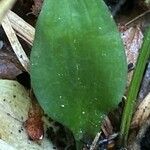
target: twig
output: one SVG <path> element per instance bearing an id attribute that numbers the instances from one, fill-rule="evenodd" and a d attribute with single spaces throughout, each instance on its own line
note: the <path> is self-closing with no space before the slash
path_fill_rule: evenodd
<path id="1" fill-rule="evenodd" d="M 95 149 L 101 134 L 101 132 L 97 133 L 97 134 L 93 142 L 92 143 L 91 147 L 90 145 L 90 150 L 94 150 Z"/>
<path id="2" fill-rule="evenodd" d="M 7 15 L 8 18 L 11 23 L 11 24 L 13 28 L 17 33 L 16 34 L 24 40 L 31 45 L 33 44 L 34 37 L 35 33 L 35 29 L 29 24 L 26 22 L 20 17 L 18 15 L 11 11 L 9 11 Z"/>
<path id="3" fill-rule="evenodd" d="M 110 119 L 109 120 L 108 116 L 106 116 L 101 126 L 101 128 L 103 132 L 106 137 L 112 134 L 113 133 L 113 129 Z"/>
<path id="4" fill-rule="evenodd" d="M 7 17 L 7 16 L 3 19 L 2 26 L 7 36 L 14 51 L 18 59 L 27 72 L 29 72 L 29 60 L 22 47 L 18 40 L 18 39 L 14 31 L 8 18 Z"/>
<path id="5" fill-rule="evenodd" d="M 7 12 L 13 5 L 16 1 L 17 0 L 0 0 L 0 23 Z"/>
<path id="6" fill-rule="evenodd" d="M 107 142 L 108 144 L 108 142 L 113 140 L 118 137 L 118 133 L 115 133 L 111 135 L 110 134 L 108 138 L 100 140 L 98 143 L 100 145 L 101 145 Z"/>
<path id="7" fill-rule="evenodd" d="M 127 26 L 140 18 L 144 16 L 148 13 L 150 13 L 150 10 L 148 10 L 143 13 L 134 18 L 125 24 L 125 26 Z"/>

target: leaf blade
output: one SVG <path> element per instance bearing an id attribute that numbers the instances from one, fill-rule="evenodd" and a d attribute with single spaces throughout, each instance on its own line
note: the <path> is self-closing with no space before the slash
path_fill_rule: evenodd
<path id="1" fill-rule="evenodd" d="M 59 1 L 47 0 L 44 4 L 42 11 L 37 24 L 37 30 L 31 56 L 31 77 L 34 90 L 40 103 L 44 109 L 51 117 L 69 127 L 73 132 L 76 139 L 81 139 L 83 135 L 87 133 L 93 136 L 98 131 L 101 120 L 106 112 L 116 105 L 117 105 L 123 93 L 125 85 L 126 75 L 126 64 L 123 46 L 115 25 L 103 1 L 94 0 L 76 1 Z"/>

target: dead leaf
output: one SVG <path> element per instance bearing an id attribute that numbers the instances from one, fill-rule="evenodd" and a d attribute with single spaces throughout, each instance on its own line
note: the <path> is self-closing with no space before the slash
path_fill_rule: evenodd
<path id="1" fill-rule="evenodd" d="M 25 123 L 25 127 L 28 135 L 31 139 L 35 141 L 38 140 L 42 140 L 44 136 L 44 128 L 43 124 L 44 124 L 42 119 L 43 113 L 43 111 L 37 102 L 36 102 L 34 97 L 32 97 L 32 105 L 29 110 L 28 114 L 28 118 Z"/>
<path id="2" fill-rule="evenodd" d="M 15 55 L 11 52 L 5 49 L 6 50 L 2 49 L 0 51 L 0 79 L 15 79 L 17 75 L 21 74 L 24 70 L 23 68 L 18 61 Z"/>
<path id="3" fill-rule="evenodd" d="M 15 79 L 16 77 L 17 76 L 23 72 L 24 71 L 25 71 L 19 62 L 16 56 L 13 52 L 11 47 L 5 43 L 7 42 L 5 41 L 4 40 L 2 47 L 1 45 L 0 54 L 0 79 Z"/>
<path id="4" fill-rule="evenodd" d="M 141 29 L 137 26 L 134 27 L 131 27 L 128 29 L 122 32 L 121 35 L 125 48 L 126 56 L 127 56 L 127 60 L 128 64 L 131 64 L 132 63 L 134 67 L 136 64 L 136 63 L 139 53 L 139 51 L 142 45 L 143 41 L 143 35 Z M 132 71 L 128 73 L 128 78 L 127 87 L 128 87 L 131 81 L 133 73 L 133 71 Z"/>
<path id="5" fill-rule="evenodd" d="M 43 0 L 34 0 L 34 5 L 32 5 L 32 9 L 31 9 L 33 14 L 36 16 L 38 16 L 41 10 L 42 4 L 43 4 Z"/>
<path id="6" fill-rule="evenodd" d="M 17 149 L 13 147 L 4 141 L 0 139 L 0 144 L 1 150 L 17 150 Z"/>
<path id="7" fill-rule="evenodd" d="M 143 35 L 141 29 L 137 26 L 133 27 L 131 27 L 125 31 L 121 33 L 121 37 L 122 37 L 125 48 L 125 50 L 127 57 L 128 64 L 131 63 L 133 63 L 135 66 L 137 58 L 139 53 L 139 49 L 141 48 L 143 41 Z"/>
<path id="8" fill-rule="evenodd" d="M 134 128 L 141 127 L 142 123 L 143 125 L 144 123 L 148 118 L 150 115 L 150 92 L 140 104 L 137 109 L 137 110 L 134 115 L 133 120 L 132 118 L 131 128 Z"/>
<path id="9" fill-rule="evenodd" d="M 132 140 L 131 143 L 128 143 L 128 149 L 131 150 L 140 150 L 149 149 L 149 139 L 150 123 L 150 119 L 147 119 L 144 123 L 140 128 L 140 129 L 136 135 L 133 135 L 132 137 L 128 137 L 133 139 Z"/>
<path id="10" fill-rule="evenodd" d="M 141 86 L 141 88 L 139 94 L 138 100 L 141 101 L 145 98 L 145 97 L 150 91 L 150 63 L 149 63 L 144 76 L 143 79 Z"/>
<path id="11" fill-rule="evenodd" d="M 0 121 L 1 119 L 0 128 L 0 139 L 5 142 L 1 143 L 1 140 L 0 142 L 0 150 L 1 148 L 1 144 L 5 144 L 5 148 L 8 144 L 9 145 L 8 150 L 10 146 L 11 147 L 15 150 L 23 150 L 27 149 L 32 150 L 46 150 L 53 149 L 53 145 L 50 141 L 50 140 L 45 137 L 41 141 L 40 145 L 35 142 L 28 139 L 28 136 L 24 127 L 23 124 L 28 117 L 28 112 L 31 105 L 31 100 L 29 97 L 29 95 L 22 85 L 15 81 L 7 80 L 0 80 Z"/>

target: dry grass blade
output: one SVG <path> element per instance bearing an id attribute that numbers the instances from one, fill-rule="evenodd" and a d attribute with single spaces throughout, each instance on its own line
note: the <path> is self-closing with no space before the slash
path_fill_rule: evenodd
<path id="1" fill-rule="evenodd" d="M 92 144 L 90 148 L 90 150 L 95 150 L 96 148 L 96 146 L 100 137 L 101 133 L 100 131 L 99 134 L 98 132 L 93 142 L 92 143 Z"/>
<path id="2" fill-rule="evenodd" d="M 7 12 L 13 5 L 16 1 L 17 0 L 1 0 L 0 3 L 0 23 Z"/>
<path id="3" fill-rule="evenodd" d="M 24 40 L 31 45 L 33 44 L 34 37 L 35 33 L 35 29 L 29 24 L 26 22 L 16 14 L 14 12 L 10 11 L 9 11 L 7 15 L 8 19 L 9 17 L 9 21 L 10 21 L 13 28 L 16 32 L 16 34 Z"/>
<path id="4" fill-rule="evenodd" d="M 144 122 L 145 124 L 145 122 L 148 118 L 150 115 L 150 92 L 140 104 L 138 107 L 137 111 L 135 113 L 134 117 L 133 117 L 131 126 L 132 128 L 136 127 L 140 127 Z"/>
<path id="5" fill-rule="evenodd" d="M 101 128 L 105 136 L 107 137 L 112 134 L 113 134 L 113 127 L 111 123 L 111 122 L 107 116 L 106 116 L 101 126 Z"/>
<path id="6" fill-rule="evenodd" d="M 16 55 L 18 59 L 27 72 L 29 72 L 29 60 L 22 47 L 20 43 L 19 42 L 14 30 L 13 29 L 9 20 L 7 16 L 6 16 L 3 21 L 2 24 L 3 29 L 4 29 L 7 36 Z"/>

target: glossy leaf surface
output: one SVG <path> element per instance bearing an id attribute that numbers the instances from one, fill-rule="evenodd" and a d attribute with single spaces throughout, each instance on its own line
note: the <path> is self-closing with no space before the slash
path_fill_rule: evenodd
<path id="1" fill-rule="evenodd" d="M 85 134 L 93 136 L 97 132 L 99 131 L 103 115 L 117 105 L 123 95 L 126 78 L 126 61 L 122 43 L 115 24 L 108 10 L 103 1 L 99 0 L 45 0 L 42 10 L 37 22 L 35 39 L 31 55 L 31 77 L 33 88 L 38 99 L 45 112 L 54 119 L 63 124 L 72 130 L 76 139 L 77 140 L 81 139 Z"/>

